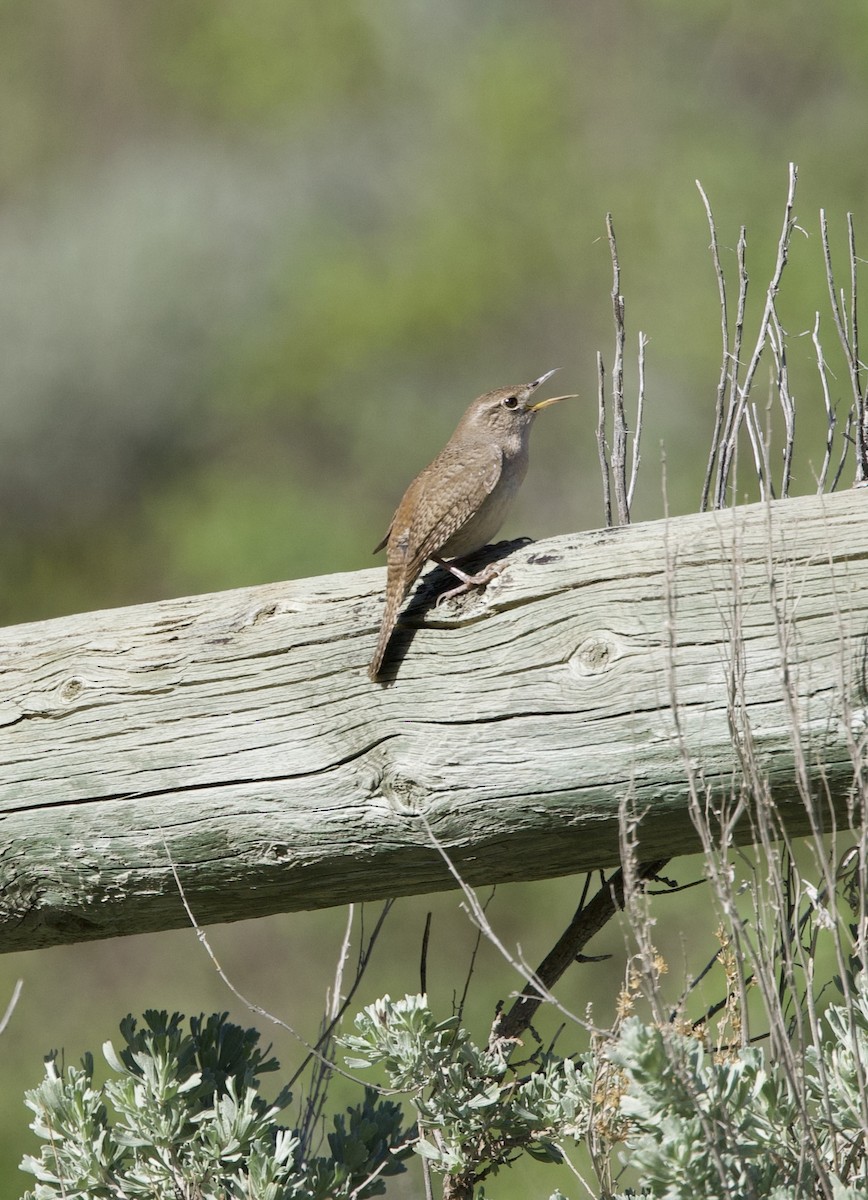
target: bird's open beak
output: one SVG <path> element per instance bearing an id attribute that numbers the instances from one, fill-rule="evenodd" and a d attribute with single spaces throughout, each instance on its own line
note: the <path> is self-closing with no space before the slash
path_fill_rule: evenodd
<path id="1" fill-rule="evenodd" d="M 537 389 L 561 368 L 554 368 L 546 373 L 535 381 L 529 385 L 531 392 L 535 391 Z"/>
<path id="2" fill-rule="evenodd" d="M 540 401 L 533 405 L 528 407 L 527 412 L 535 412 L 565 399 L 574 398 L 579 398 L 574 395 L 566 395 L 547 399 Z M 539 387 L 556 373 L 559 368 L 555 368 L 546 373 L 530 385 L 531 392 L 535 391 Z"/>
<path id="3" fill-rule="evenodd" d="M 563 400 L 573 398 L 578 398 L 577 393 L 544 399 L 529 407 L 528 411 L 533 413 L 551 405 L 555 404 Z"/>

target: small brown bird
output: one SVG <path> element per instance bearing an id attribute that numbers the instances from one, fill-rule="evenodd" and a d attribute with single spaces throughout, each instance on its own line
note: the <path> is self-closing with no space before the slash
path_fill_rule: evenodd
<path id="1" fill-rule="evenodd" d="M 370 679 L 376 680 L 402 603 L 429 558 L 461 580 L 460 585 L 440 597 L 437 603 L 475 586 L 487 584 L 499 570 L 493 566 L 471 576 L 446 559 L 460 559 L 473 554 L 490 542 L 501 526 L 510 505 L 526 474 L 530 430 L 537 411 L 572 396 L 559 396 L 529 404 L 532 394 L 555 373 L 553 369 L 531 383 L 509 388 L 501 388 L 482 395 L 471 403 L 443 451 L 409 484 L 385 536 L 373 552 L 387 549 L 387 579 L 385 607 L 375 652 L 369 668 Z"/>

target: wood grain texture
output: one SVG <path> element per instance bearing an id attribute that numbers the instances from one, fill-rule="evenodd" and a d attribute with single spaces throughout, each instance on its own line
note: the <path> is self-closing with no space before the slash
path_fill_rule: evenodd
<path id="1" fill-rule="evenodd" d="M 731 725 L 749 725 L 761 766 L 793 833 L 805 829 L 806 815 L 796 785 L 794 743 L 801 743 L 810 778 L 843 806 L 868 729 L 868 491 L 853 491 L 550 539 L 512 549 L 503 572 L 484 592 L 432 607 L 446 576 L 434 567 L 422 576 L 392 642 L 381 685 L 365 674 L 382 609 L 385 571 L 378 569 L 87 614 L 0 630 L 0 949 L 8 950 L 174 927 L 187 921 L 169 865 L 170 855 L 201 924 L 449 887 L 454 883 L 430 838 L 433 830 L 470 883 L 539 878 L 603 866 L 618 860 L 618 804 L 629 795 L 640 811 L 643 855 L 671 855 L 697 846 L 687 804 L 690 774 L 726 792 L 740 783 Z M 743 693 L 733 700 L 734 662 L 743 667 Z"/>

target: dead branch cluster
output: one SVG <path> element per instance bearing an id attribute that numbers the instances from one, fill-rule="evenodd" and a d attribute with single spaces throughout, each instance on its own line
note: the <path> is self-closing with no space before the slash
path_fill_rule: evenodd
<path id="1" fill-rule="evenodd" d="M 749 284 L 746 226 L 741 226 L 736 244 L 735 297 L 732 301 L 711 203 L 700 181 L 696 182 L 708 220 L 711 253 L 720 305 L 721 361 L 716 390 L 713 429 L 699 506 L 701 512 L 736 502 L 736 470 L 740 446 L 745 439 L 761 499 L 786 498 L 790 493 L 796 432 L 797 401 L 791 389 L 788 352 L 789 334 L 780 321 L 777 302 L 795 231 L 802 231 L 795 214 L 797 167 L 790 163 L 786 201 L 776 257 L 756 333 L 751 337 L 745 325 Z M 822 462 L 816 474 L 817 494 L 836 489 L 852 453 L 855 486 L 868 484 L 868 370 L 860 356 L 857 269 L 862 260 L 857 256 L 853 213 L 847 213 L 848 285 L 837 285 L 826 213 L 822 209 L 818 221 L 831 314 L 849 376 L 851 400 L 844 416 L 836 462 L 835 442 L 840 418 L 830 388 L 830 368 L 820 338 L 821 316 L 817 310 L 810 330 L 827 427 Z M 620 263 L 611 213 L 605 219 L 613 272 L 612 302 L 615 332 L 609 413 L 603 355 L 597 354 L 598 402 L 597 442 L 602 474 L 605 523 L 629 524 L 636 484 L 645 400 L 645 334 L 639 334 L 635 430 L 628 457 L 629 430 L 624 386 L 625 304 L 620 282 Z M 771 409 L 776 404 L 784 426 L 778 477 L 773 463 Z M 758 372 L 763 358 L 770 358 L 769 394 L 762 404 L 756 400 Z"/>

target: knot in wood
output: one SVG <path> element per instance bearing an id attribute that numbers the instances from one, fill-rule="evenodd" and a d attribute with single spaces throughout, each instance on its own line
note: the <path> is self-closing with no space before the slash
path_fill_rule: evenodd
<path id="1" fill-rule="evenodd" d="M 583 640 L 571 656 L 570 665 L 575 673 L 583 675 L 600 674 L 610 669 L 619 655 L 618 645 L 614 638 L 606 633 L 594 633 Z"/>
<path id="2" fill-rule="evenodd" d="M 246 612 L 241 622 L 240 627 L 245 628 L 257 625 L 266 621 L 274 617 L 278 611 L 278 606 L 277 602 L 262 602 L 255 605 Z"/>
<path id="3" fill-rule="evenodd" d="M 70 676 L 61 684 L 58 690 L 58 694 L 61 701 L 68 704 L 76 700 L 84 689 L 86 684 L 80 676 Z"/>
<path id="4" fill-rule="evenodd" d="M 429 807 L 429 798 L 427 790 L 416 780 L 398 768 L 390 767 L 383 774 L 380 785 L 381 794 L 396 814 L 414 816 L 424 812 Z"/>

